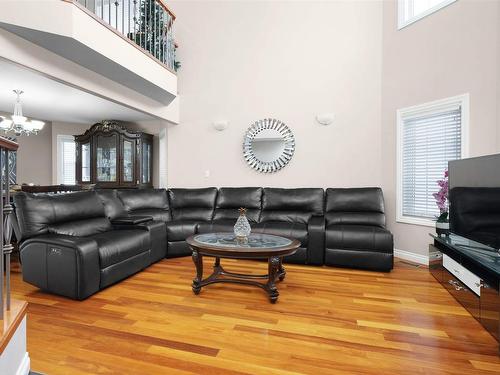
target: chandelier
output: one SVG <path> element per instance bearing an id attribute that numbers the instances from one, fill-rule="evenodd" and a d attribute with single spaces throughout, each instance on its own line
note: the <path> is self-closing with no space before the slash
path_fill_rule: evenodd
<path id="1" fill-rule="evenodd" d="M 16 136 L 27 135 L 36 135 L 44 126 L 44 122 L 35 120 L 28 120 L 28 118 L 23 116 L 22 109 L 22 105 L 20 99 L 20 95 L 24 92 L 20 90 L 12 90 L 16 95 L 16 101 L 14 105 L 14 110 L 13 114 L 10 119 L 0 116 L 1 119 L 0 124 L 0 129 L 4 131 L 5 133 L 10 132 L 14 132 Z"/>

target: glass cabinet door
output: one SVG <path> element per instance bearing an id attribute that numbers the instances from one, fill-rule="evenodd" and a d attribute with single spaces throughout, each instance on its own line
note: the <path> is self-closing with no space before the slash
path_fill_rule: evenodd
<path id="1" fill-rule="evenodd" d="M 141 183 L 151 183 L 151 152 L 152 150 L 151 143 L 147 142 L 148 141 L 143 141 L 142 144 L 142 158 L 141 162 L 142 166 L 141 171 L 142 169 Z"/>
<path id="2" fill-rule="evenodd" d="M 91 151 L 90 142 L 81 145 L 81 181 L 84 182 L 90 182 L 91 180 Z"/>
<path id="3" fill-rule="evenodd" d="M 117 182 L 117 157 L 118 139 L 118 135 L 114 134 L 110 136 L 102 135 L 97 136 L 96 158 L 96 162 L 97 182 Z"/>
<path id="4" fill-rule="evenodd" d="M 135 149 L 135 141 L 126 139 L 123 139 L 123 149 L 122 182 L 134 182 L 135 170 L 135 157 L 134 153 Z"/>

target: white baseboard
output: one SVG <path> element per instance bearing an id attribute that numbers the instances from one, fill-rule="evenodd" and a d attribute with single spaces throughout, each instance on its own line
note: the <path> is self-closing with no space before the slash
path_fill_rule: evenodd
<path id="1" fill-rule="evenodd" d="M 26 316 L 24 316 L 16 328 L 12 336 L 0 356 L 0 374 L 5 375 L 29 375 L 30 369 L 30 359 L 26 349 Z"/>
<path id="2" fill-rule="evenodd" d="M 428 256 L 414 253 L 408 251 L 396 249 L 394 249 L 394 256 L 398 258 L 416 263 L 424 265 L 428 265 L 429 264 L 429 260 Z"/>
<path id="3" fill-rule="evenodd" d="M 20 365 L 16 373 L 16 375 L 29 375 L 30 371 L 30 358 L 28 353 L 26 352 Z"/>

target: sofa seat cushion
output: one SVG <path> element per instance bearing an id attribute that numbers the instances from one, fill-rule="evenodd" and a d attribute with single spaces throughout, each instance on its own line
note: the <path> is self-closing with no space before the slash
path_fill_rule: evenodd
<path id="1" fill-rule="evenodd" d="M 326 249 L 342 249 L 391 253 L 393 252 L 393 238 L 391 233 L 387 230 L 376 226 L 354 225 L 328 225 L 326 229 Z"/>
<path id="2" fill-rule="evenodd" d="M 164 209 L 152 208 L 148 208 L 144 209 L 138 209 L 134 210 L 129 213 L 130 216 L 148 216 L 153 218 L 153 220 L 166 222 L 170 220 L 171 219 L 169 211 Z"/>
<path id="3" fill-rule="evenodd" d="M 302 223 L 294 222 L 282 221 L 268 221 L 251 225 L 252 232 L 257 233 L 262 233 L 288 237 L 296 239 L 300 241 L 302 247 L 307 247 L 308 241 L 308 236 L 307 225 Z"/>
<path id="4" fill-rule="evenodd" d="M 190 236 L 196 234 L 199 221 L 181 220 L 175 220 L 166 223 L 167 229 L 167 240 L 170 242 L 183 241 Z"/>
<path id="5" fill-rule="evenodd" d="M 234 233 L 234 226 L 237 220 L 229 219 L 227 220 L 214 220 L 210 222 L 199 222 L 197 233 L 206 233 L 225 232 Z"/>
<path id="6" fill-rule="evenodd" d="M 97 242 L 101 269 L 128 259 L 150 249 L 150 245 L 149 232 L 144 230 L 133 229 L 131 230 L 116 230 L 98 234 L 90 237 Z"/>

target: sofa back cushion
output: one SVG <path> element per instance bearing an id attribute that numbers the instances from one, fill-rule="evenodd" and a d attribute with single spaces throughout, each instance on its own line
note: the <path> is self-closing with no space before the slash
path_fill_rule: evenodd
<path id="1" fill-rule="evenodd" d="M 188 189 L 176 188 L 168 191 L 172 217 L 173 220 L 192 220 L 209 221 L 212 219 L 217 193 L 217 188 Z"/>
<path id="2" fill-rule="evenodd" d="M 370 188 L 330 188 L 326 190 L 326 203 L 325 216 L 327 225 L 371 225 L 385 228 L 385 223 L 384 202 L 382 190 L 379 188 Z"/>
<path id="3" fill-rule="evenodd" d="M 48 231 L 49 233 L 73 236 L 81 236 L 83 237 L 105 232 L 112 230 L 112 226 L 110 220 L 106 217 L 98 217 L 100 218 L 95 218 L 65 222 L 57 224 L 52 224 L 48 226 Z"/>
<path id="4" fill-rule="evenodd" d="M 166 189 L 130 189 L 128 190 L 119 190 L 118 195 L 126 209 L 129 212 L 140 209 L 158 209 L 169 210 L 169 204 Z"/>
<path id="5" fill-rule="evenodd" d="M 50 225 L 68 222 L 97 218 L 105 218 L 104 205 L 94 191 L 86 191 L 66 194 L 54 195 L 38 195 L 26 193 L 19 193 L 15 195 L 14 199 L 19 226 L 21 233 L 21 239 L 25 239 L 34 236 L 47 233 Z"/>
<path id="6" fill-rule="evenodd" d="M 124 205 L 118 195 L 118 191 L 114 189 L 100 189 L 95 191 L 101 200 L 104 206 L 105 214 L 110 220 L 120 217 L 128 216 L 128 213 Z"/>
<path id="7" fill-rule="evenodd" d="M 300 188 L 294 189 L 272 188 L 263 188 L 263 201 L 260 222 L 271 221 L 295 222 L 307 224 L 311 216 L 316 215 L 323 215 L 324 197 L 324 191 L 320 188 Z"/>
<path id="8" fill-rule="evenodd" d="M 246 208 L 247 210 L 246 214 L 249 221 L 258 223 L 260 215 L 262 202 L 262 188 L 257 187 L 225 188 L 220 188 L 217 196 L 214 216 L 213 220 L 223 220 L 228 219 L 233 220 L 237 220 L 239 213 L 238 209 L 242 207 Z"/>

